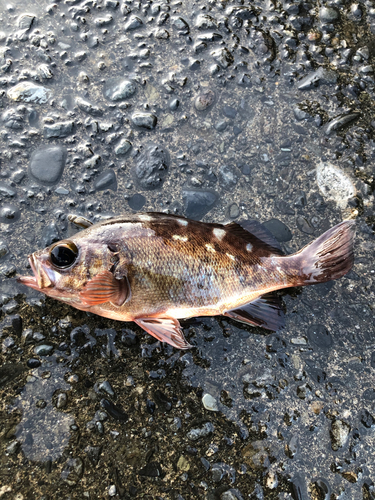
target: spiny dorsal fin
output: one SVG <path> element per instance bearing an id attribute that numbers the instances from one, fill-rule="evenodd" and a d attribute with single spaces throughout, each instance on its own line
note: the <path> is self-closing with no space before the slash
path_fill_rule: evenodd
<path id="1" fill-rule="evenodd" d="M 276 331 L 284 327 L 285 323 L 285 316 L 282 307 L 282 302 L 279 296 L 271 294 L 265 294 L 257 299 L 236 309 L 230 310 L 223 314 L 235 320 L 255 326 L 259 326 L 272 331 Z"/>
<path id="2" fill-rule="evenodd" d="M 278 255 L 284 255 L 284 254 L 279 243 L 268 229 L 259 222 L 255 220 L 243 220 L 245 221 L 232 222 L 224 226 L 227 231 L 239 238 L 254 245 L 259 248 L 259 245 L 263 246 L 265 250 L 267 250 L 271 253 Z"/>

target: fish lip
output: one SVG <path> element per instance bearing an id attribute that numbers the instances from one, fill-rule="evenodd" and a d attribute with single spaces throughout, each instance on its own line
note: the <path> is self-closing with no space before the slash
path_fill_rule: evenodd
<path id="1" fill-rule="evenodd" d="M 34 254 L 30 254 L 28 258 L 31 268 L 35 276 L 22 276 L 18 278 L 19 282 L 36 290 L 43 291 L 43 289 L 51 287 L 52 283 L 48 276 L 48 275 L 41 265 L 39 261 L 35 258 Z"/>

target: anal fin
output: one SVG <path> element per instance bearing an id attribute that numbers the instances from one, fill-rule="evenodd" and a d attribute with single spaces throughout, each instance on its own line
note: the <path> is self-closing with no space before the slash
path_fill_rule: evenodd
<path id="1" fill-rule="evenodd" d="M 277 331 L 285 326 L 285 317 L 280 297 L 270 294 L 265 294 L 257 299 L 238 308 L 226 312 L 223 314 L 235 320 L 255 326 L 259 326 L 272 331 Z"/>
<path id="2" fill-rule="evenodd" d="M 186 340 L 184 336 L 179 322 L 177 319 L 169 317 L 145 317 L 143 318 L 137 318 L 133 320 L 136 323 L 148 333 L 160 341 L 165 342 L 179 349 L 187 349 L 192 347 Z"/>

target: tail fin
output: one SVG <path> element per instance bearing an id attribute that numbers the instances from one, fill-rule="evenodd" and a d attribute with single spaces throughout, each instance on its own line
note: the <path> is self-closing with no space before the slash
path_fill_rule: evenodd
<path id="1" fill-rule="evenodd" d="M 353 242 L 355 234 L 355 221 L 349 220 L 341 223 L 328 230 L 322 235 L 299 251 L 295 256 L 298 257 L 301 273 L 299 286 L 317 283 L 321 283 L 340 278 L 350 271 L 353 265 L 354 261 Z"/>

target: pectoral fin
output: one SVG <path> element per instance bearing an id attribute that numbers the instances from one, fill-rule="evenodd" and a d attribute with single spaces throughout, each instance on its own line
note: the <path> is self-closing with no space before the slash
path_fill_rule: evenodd
<path id="1" fill-rule="evenodd" d="M 103 271 L 88 281 L 83 290 L 81 291 L 80 296 L 82 303 L 89 306 L 97 305 L 109 302 L 117 306 L 121 306 L 130 296 L 130 287 L 127 278 L 118 279 L 109 271 Z"/>
<path id="2" fill-rule="evenodd" d="M 277 331 L 285 326 L 285 317 L 280 297 L 270 294 L 265 294 L 257 299 L 236 309 L 225 312 L 224 315 L 229 317 L 235 320 L 255 326 L 259 326 L 272 331 Z"/>
<path id="3" fill-rule="evenodd" d="M 187 349 L 192 347 L 186 340 L 178 320 L 173 318 L 167 317 L 155 318 L 157 317 L 147 317 L 143 318 L 137 318 L 133 320 L 136 323 L 148 333 L 160 341 L 165 342 L 179 349 Z"/>

